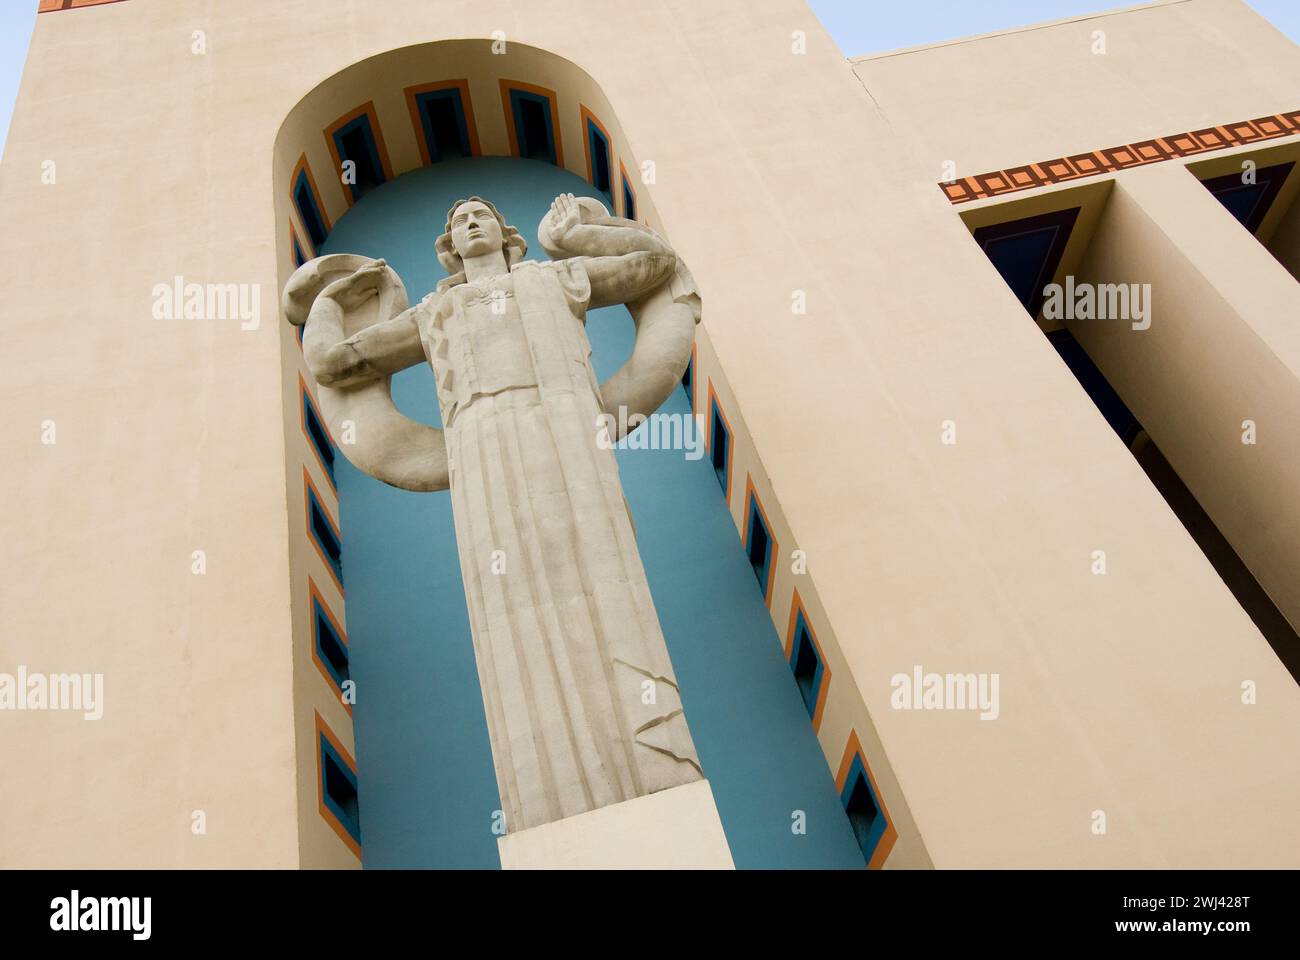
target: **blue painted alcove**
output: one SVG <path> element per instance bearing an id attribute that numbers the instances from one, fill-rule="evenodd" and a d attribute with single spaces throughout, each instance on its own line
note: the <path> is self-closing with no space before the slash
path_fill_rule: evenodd
<path id="1" fill-rule="evenodd" d="M 364 475 L 339 456 L 337 469 L 352 676 L 358 686 L 354 718 L 365 867 L 499 868 L 492 818 L 499 803 L 463 595 L 449 496 L 398 491 Z M 864 862 L 707 456 L 690 462 L 681 451 L 621 450 L 618 462 L 638 532 L 638 542 L 702 765 L 711 785 L 737 867 L 863 868 Z M 388 259 L 416 303 L 445 275 L 432 250 L 452 201 L 474 194 L 487 196 L 530 242 L 529 257 L 546 257 L 535 241 L 536 225 L 559 192 L 595 196 L 587 182 L 544 162 L 506 158 L 443 160 L 372 191 L 340 220 L 321 252 L 349 252 Z M 604 381 L 630 353 L 634 330 L 624 307 L 592 311 L 588 325 L 597 373 Z M 431 374 L 422 365 L 393 378 L 394 401 L 410 417 L 441 425 Z M 662 412 L 690 414 L 689 397 L 677 389 Z M 792 814 L 806 813 L 806 835 L 792 833 Z"/>

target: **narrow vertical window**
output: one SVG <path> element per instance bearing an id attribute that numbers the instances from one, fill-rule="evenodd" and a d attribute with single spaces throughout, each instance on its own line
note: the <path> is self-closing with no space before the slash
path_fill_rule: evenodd
<path id="1" fill-rule="evenodd" d="M 785 653 L 799 692 L 815 731 L 819 731 L 830 684 L 830 672 L 823 651 L 809 622 L 798 589 L 793 596 L 790 623 L 786 638 Z"/>
<path id="2" fill-rule="evenodd" d="M 588 180 L 595 189 L 603 194 L 612 202 L 612 163 L 610 138 L 602 123 L 583 105 L 580 109 L 584 125 Z"/>
<path id="3" fill-rule="evenodd" d="M 897 834 L 879 792 L 878 784 L 871 774 L 855 730 L 850 732 L 849 738 L 836 780 L 847 819 L 869 869 L 880 869 L 889 855 L 897 839 Z"/>
<path id="4" fill-rule="evenodd" d="M 322 207 L 316 186 L 304 153 L 300 159 L 291 181 L 291 199 L 313 249 L 318 250 L 328 237 L 330 226 Z"/>
<path id="5" fill-rule="evenodd" d="M 555 91 L 513 81 L 501 80 L 503 99 L 506 109 L 512 154 L 521 158 L 542 160 L 558 166 L 564 166 L 557 121 Z"/>
<path id="6" fill-rule="evenodd" d="M 357 857 L 361 857 L 361 829 L 359 809 L 358 784 L 355 763 L 326 725 L 318 713 L 316 723 L 318 750 L 318 808 L 321 815 L 339 837 Z"/>
<path id="7" fill-rule="evenodd" d="M 712 466 L 728 500 L 730 491 L 729 476 L 731 453 L 731 439 L 728 427 L 716 400 L 710 389 L 711 400 L 710 453 Z"/>
<path id="8" fill-rule="evenodd" d="M 623 218 L 630 220 L 637 220 L 637 205 L 635 192 L 626 170 L 620 160 L 620 175 L 623 211 Z"/>
<path id="9" fill-rule="evenodd" d="M 751 478 L 747 478 L 747 503 L 743 538 L 748 559 L 757 579 L 766 604 L 770 605 L 775 569 L 774 561 L 775 545 L 765 512 L 754 488 Z"/>
<path id="10" fill-rule="evenodd" d="M 302 428 L 330 484 L 335 484 L 335 450 L 327 429 L 318 412 L 304 381 L 300 378 Z"/>
<path id="11" fill-rule="evenodd" d="M 467 80 L 445 81 L 407 88 L 405 92 L 423 162 L 426 166 L 443 160 L 476 156 L 480 153 Z"/>
<path id="12" fill-rule="evenodd" d="M 306 504 L 306 520 L 309 537 L 318 554 L 333 577 L 337 586 L 342 590 L 343 586 L 343 573 L 341 563 L 341 538 L 337 527 L 322 506 L 319 495 L 305 468 L 303 472 Z"/>

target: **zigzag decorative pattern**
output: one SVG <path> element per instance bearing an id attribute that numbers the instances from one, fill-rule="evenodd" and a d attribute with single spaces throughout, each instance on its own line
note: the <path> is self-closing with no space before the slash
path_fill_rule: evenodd
<path id="1" fill-rule="evenodd" d="M 1152 163 L 1300 134 L 1300 109 L 1281 114 L 1227 124 L 1099 150 L 1092 152 L 977 175 L 938 184 L 953 205 L 989 197 L 1022 191 Z"/>

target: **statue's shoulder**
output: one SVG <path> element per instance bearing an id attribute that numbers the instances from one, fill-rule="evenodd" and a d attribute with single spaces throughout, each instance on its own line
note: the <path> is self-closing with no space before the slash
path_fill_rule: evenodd
<path id="1" fill-rule="evenodd" d="M 537 270 L 551 271 L 564 273 L 581 266 L 582 262 L 589 258 L 576 256 L 552 260 L 521 260 L 511 265 L 510 270 L 512 274 L 520 271 Z"/>
<path id="2" fill-rule="evenodd" d="M 445 314 L 448 309 L 453 307 L 453 297 L 449 295 L 450 288 L 432 290 L 406 312 L 419 329 L 422 336 L 438 336 L 446 319 Z"/>
<path id="3" fill-rule="evenodd" d="M 584 309 L 591 296 L 591 285 L 586 266 L 587 257 L 567 257 L 559 260 L 531 260 L 521 261 L 511 266 L 511 276 L 527 275 L 551 277 L 563 293 L 571 309 L 578 313 Z"/>
<path id="4" fill-rule="evenodd" d="M 524 271 L 539 271 L 557 276 L 562 283 L 584 284 L 588 282 L 587 264 L 590 258 L 582 256 L 576 256 L 553 260 L 523 260 L 511 265 L 511 275 Z"/>
<path id="5" fill-rule="evenodd" d="M 415 308 L 419 314 L 434 317 L 453 305 L 455 301 L 454 293 L 458 286 L 464 286 L 464 284 L 448 284 L 444 281 L 421 299 Z"/>

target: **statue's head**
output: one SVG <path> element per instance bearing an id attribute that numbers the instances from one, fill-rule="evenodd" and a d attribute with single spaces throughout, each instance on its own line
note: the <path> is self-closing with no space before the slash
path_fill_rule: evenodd
<path id="1" fill-rule="evenodd" d="M 451 276 L 439 284 L 440 289 L 465 282 L 464 259 L 482 256 L 499 249 L 503 254 L 508 268 L 522 259 L 527 249 L 527 243 L 515 228 L 507 224 L 504 218 L 490 201 L 474 196 L 454 203 L 448 213 L 444 233 L 437 239 L 435 247 L 439 261 Z"/>

